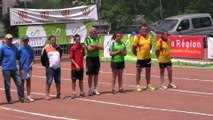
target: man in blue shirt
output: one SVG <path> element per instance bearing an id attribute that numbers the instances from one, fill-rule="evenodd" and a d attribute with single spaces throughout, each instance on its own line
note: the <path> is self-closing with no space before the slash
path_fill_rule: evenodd
<path id="1" fill-rule="evenodd" d="M 9 104 L 13 104 L 13 103 L 10 91 L 10 78 L 12 77 L 14 81 L 16 86 L 17 86 L 19 101 L 23 103 L 27 101 L 25 101 L 24 93 L 21 81 L 18 70 L 17 69 L 16 64 L 16 60 L 18 55 L 18 51 L 17 47 L 13 44 L 12 43 L 13 36 L 11 34 L 7 34 L 5 37 L 6 43 L 3 45 L 2 46 L 0 50 L 0 63 L 2 66 L 2 72 L 4 79 L 5 92 L 7 100 L 7 101 Z"/>
<path id="2" fill-rule="evenodd" d="M 30 91 L 31 93 L 31 84 L 32 68 L 34 60 L 34 52 L 32 47 L 28 44 L 29 42 L 29 37 L 27 36 L 25 36 L 22 38 L 23 44 L 19 49 L 18 52 L 19 65 L 20 75 L 21 76 L 23 91 L 25 87 L 24 86 L 26 80 L 27 99 L 31 102 L 35 101 L 33 100 L 35 99 L 32 99 L 31 95 Z"/>

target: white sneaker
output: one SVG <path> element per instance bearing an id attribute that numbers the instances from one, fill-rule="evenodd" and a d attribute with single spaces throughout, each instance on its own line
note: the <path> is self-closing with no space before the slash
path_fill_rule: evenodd
<path id="1" fill-rule="evenodd" d="M 88 96 L 92 96 L 93 94 L 92 90 L 89 90 L 88 92 Z"/>
<path id="2" fill-rule="evenodd" d="M 97 89 L 94 89 L 93 94 L 98 95 L 100 95 L 100 92 L 97 91 Z"/>
<path id="3" fill-rule="evenodd" d="M 30 102 L 34 102 L 34 99 L 30 96 L 27 97 L 27 98 Z"/>

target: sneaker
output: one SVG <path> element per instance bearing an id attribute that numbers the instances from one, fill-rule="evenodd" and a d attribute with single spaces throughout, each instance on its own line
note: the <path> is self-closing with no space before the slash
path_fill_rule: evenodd
<path id="1" fill-rule="evenodd" d="M 51 99 L 49 95 L 46 95 L 45 98 L 45 100 L 50 100 Z"/>
<path id="2" fill-rule="evenodd" d="M 8 104 L 13 104 L 13 102 L 14 101 L 10 100 L 9 99 Z"/>
<path id="3" fill-rule="evenodd" d="M 177 87 L 175 84 L 171 83 L 168 85 L 168 88 L 171 88 L 176 89 Z"/>
<path id="4" fill-rule="evenodd" d="M 94 89 L 93 94 L 96 95 L 100 95 L 100 93 L 96 90 L 98 89 Z"/>
<path id="5" fill-rule="evenodd" d="M 27 103 L 31 102 L 27 99 L 24 99 L 19 101 L 22 103 Z"/>
<path id="6" fill-rule="evenodd" d="M 88 92 L 88 96 L 93 96 L 93 94 L 92 90 L 89 90 Z"/>
<path id="7" fill-rule="evenodd" d="M 59 98 L 57 99 L 62 98 L 63 98 L 63 95 L 60 93 L 59 92 L 56 96 L 56 98 Z"/>
<path id="8" fill-rule="evenodd" d="M 136 89 L 137 92 L 142 92 L 142 88 L 139 86 L 137 86 Z"/>
<path id="9" fill-rule="evenodd" d="M 74 94 L 69 98 L 71 99 L 75 99 L 77 97 L 76 94 Z"/>
<path id="10" fill-rule="evenodd" d="M 168 87 L 164 84 L 162 84 L 161 89 L 166 90 Z"/>
<path id="11" fill-rule="evenodd" d="M 116 94 L 117 93 L 116 90 L 113 89 L 112 92 L 112 94 Z"/>
<path id="12" fill-rule="evenodd" d="M 151 91 L 155 91 L 156 89 L 154 86 L 148 85 L 146 89 L 147 90 Z"/>
<path id="13" fill-rule="evenodd" d="M 34 102 L 34 99 L 30 96 L 27 97 L 27 98 L 30 102 Z"/>
<path id="14" fill-rule="evenodd" d="M 120 88 L 119 91 L 121 93 L 126 93 L 126 91 L 122 88 Z"/>
<path id="15" fill-rule="evenodd" d="M 83 92 L 81 92 L 80 95 L 80 97 L 86 97 L 85 93 Z"/>

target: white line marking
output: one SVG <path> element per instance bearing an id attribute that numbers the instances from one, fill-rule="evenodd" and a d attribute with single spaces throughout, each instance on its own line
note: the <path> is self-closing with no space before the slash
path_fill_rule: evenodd
<path id="1" fill-rule="evenodd" d="M 194 81 L 205 82 L 209 82 L 213 83 L 213 80 L 207 80 L 209 79 L 204 80 L 206 79 L 202 80 L 204 79 L 189 78 L 175 77 L 173 77 L 173 79 L 182 80 Z M 124 73 L 124 75 L 129 76 L 135 76 L 135 73 Z M 112 74 L 112 72 L 99 71 L 101 72 L 99 73 Z M 155 75 L 151 75 L 151 77 L 159 78 L 160 76 Z M 43 69 L 45 68 L 37 65 L 36 66 L 32 66 L 38 68 L 43 68 Z M 70 72 L 70 69 L 68 68 L 60 68 L 63 70 L 69 70 Z M 142 76 L 144 76 L 143 74 Z"/>
<path id="2" fill-rule="evenodd" d="M 209 113 L 196 112 L 188 111 L 179 110 L 173 109 L 157 108 L 144 106 L 138 106 L 132 105 L 122 104 L 110 102 L 102 101 L 95 100 L 89 99 L 83 98 L 85 99 L 80 98 L 76 98 L 76 100 L 84 101 L 89 102 L 98 103 L 110 105 L 120 106 L 123 107 L 134 108 L 138 109 L 151 110 L 166 112 L 169 112 L 182 113 L 196 115 L 206 116 L 211 117 L 213 117 L 213 114 Z M 32 92 L 32 94 L 39 95 L 45 95 L 44 93 L 34 92 Z M 10 91 L 17 92 L 16 90 L 12 90 Z M 0 90 L 5 90 L 2 88 L 0 88 Z M 49 95 L 52 96 L 56 96 L 54 95 Z M 68 119 L 70 120 L 70 118 Z"/>
<path id="3" fill-rule="evenodd" d="M 213 93 L 204 92 L 196 91 L 183 90 L 177 89 L 168 89 L 169 91 L 176 92 L 185 93 L 192 94 L 205 95 L 209 95 L 213 96 Z M 104 82 L 100 82 L 97 84 L 107 85 L 111 85 L 111 83 Z M 31 77 L 40 78 L 45 78 L 47 77 L 43 76 L 34 75 Z M 123 86 L 134 88 L 135 88 L 135 85 L 128 85 L 124 84 Z M 66 81 L 72 81 L 70 79 L 62 78 L 60 79 Z M 83 81 L 86 82 L 88 81 Z M 143 87 L 145 87 L 144 85 Z"/>
<path id="4" fill-rule="evenodd" d="M 101 101 L 88 99 L 76 98 L 79 100 L 89 102 L 98 103 L 112 105 L 124 107 L 134 108 L 148 110 L 152 110 L 166 112 L 171 112 L 182 113 L 195 115 L 199 115 L 204 116 L 213 117 L 213 114 L 205 113 L 197 112 L 185 111 L 172 109 L 156 108 L 152 107 L 140 106 L 129 105 L 116 103 Z"/>
<path id="5" fill-rule="evenodd" d="M 56 116 L 50 115 L 39 113 L 25 111 L 17 109 L 10 108 L 6 107 L 0 107 L 0 109 L 10 111 L 21 113 L 28 114 L 36 116 L 44 117 L 53 119 L 68 120 L 78 120 L 76 119 L 71 118 Z"/>

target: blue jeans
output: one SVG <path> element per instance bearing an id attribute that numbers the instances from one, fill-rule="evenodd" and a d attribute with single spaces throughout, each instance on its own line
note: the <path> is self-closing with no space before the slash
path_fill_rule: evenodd
<path id="1" fill-rule="evenodd" d="M 56 84 L 60 84 L 61 80 L 61 69 L 59 68 L 55 69 L 51 68 L 46 68 L 46 84 L 47 86 L 51 86 L 53 78 L 54 78 Z"/>
<path id="2" fill-rule="evenodd" d="M 8 102 L 12 101 L 12 99 L 10 91 L 10 82 L 11 76 L 14 81 L 17 88 L 18 93 L 19 101 L 24 101 L 24 93 L 22 85 L 22 82 L 20 78 L 19 72 L 16 70 L 3 70 L 2 72 L 4 79 L 5 92 L 6 96 Z"/>

